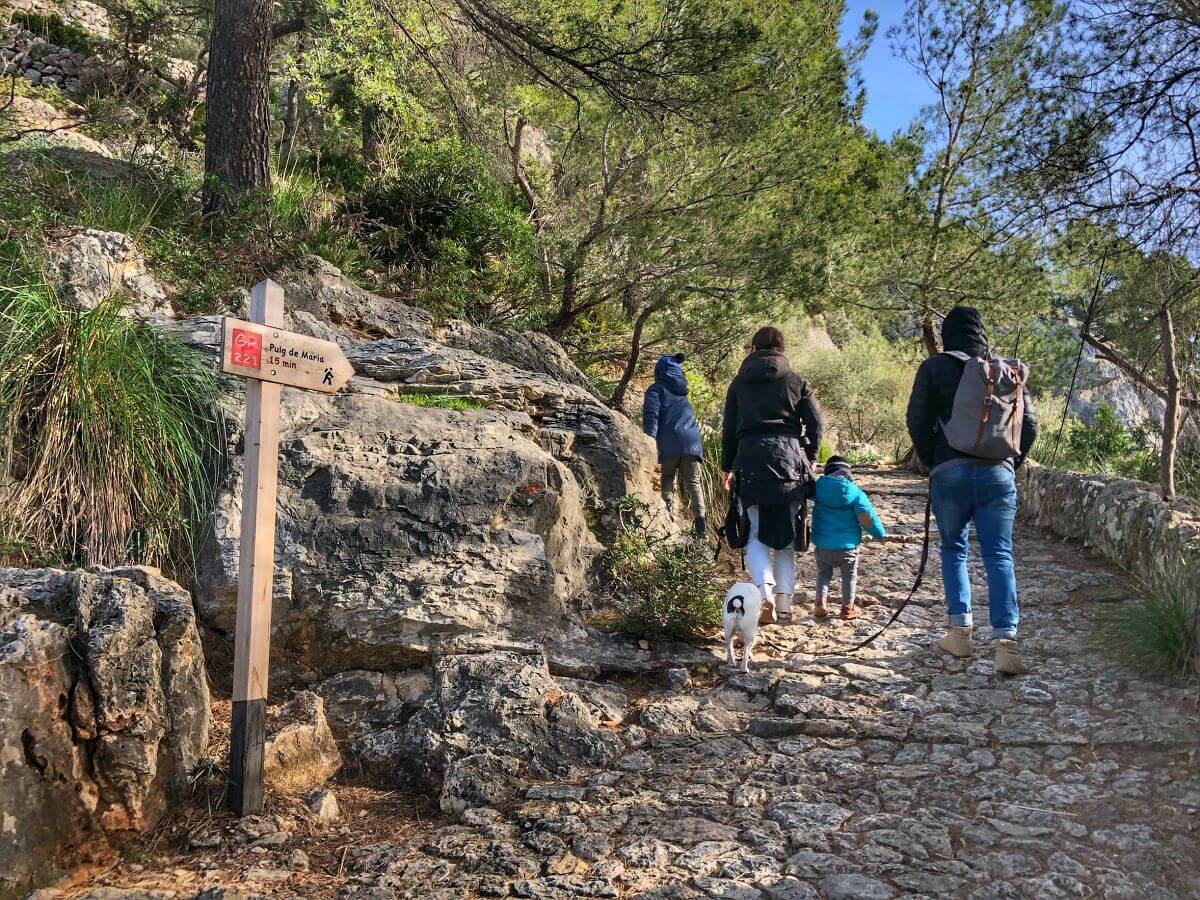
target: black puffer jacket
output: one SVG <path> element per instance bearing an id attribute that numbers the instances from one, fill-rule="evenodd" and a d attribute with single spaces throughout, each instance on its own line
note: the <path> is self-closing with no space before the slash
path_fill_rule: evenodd
<path id="1" fill-rule="evenodd" d="M 788 358 L 781 352 L 759 351 L 751 354 L 744 360 L 727 393 L 724 409 L 720 466 L 722 471 L 738 471 L 740 496 L 747 505 L 783 503 L 798 497 L 819 447 L 823 429 L 819 407 L 809 385 L 792 370 Z"/>
<path id="2" fill-rule="evenodd" d="M 956 458 L 972 459 L 969 455 L 956 450 L 947 443 L 939 424 L 950 419 L 954 399 L 965 363 L 942 353 L 923 360 L 917 372 L 907 410 L 907 428 L 920 461 L 930 468 Z M 974 356 L 987 356 L 988 350 L 985 331 L 980 313 L 972 307 L 960 306 L 952 309 L 943 321 L 941 332 L 943 350 L 964 352 Z M 1039 431 L 1031 399 L 1026 387 L 1019 456 L 1014 462 L 1015 467 L 1022 464 Z M 994 460 L 980 460 L 992 464 Z"/>

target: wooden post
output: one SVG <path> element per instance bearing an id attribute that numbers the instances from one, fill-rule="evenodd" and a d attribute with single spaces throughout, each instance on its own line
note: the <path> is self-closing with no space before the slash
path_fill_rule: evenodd
<path id="1" fill-rule="evenodd" d="M 259 813 L 263 805 L 263 756 L 269 653 L 275 537 L 280 384 L 250 377 L 246 383 L 246 417 L 239 573 L 236 627 L 228 804 L 238 816 Z M 283 288 L 269 279 L 252 288 L 249 321 L 268 326 L 283 327 Z"/>

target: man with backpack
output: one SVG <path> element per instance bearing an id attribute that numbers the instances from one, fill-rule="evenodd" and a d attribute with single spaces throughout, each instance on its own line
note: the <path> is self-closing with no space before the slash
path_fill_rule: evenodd
<path id="1" fill-rule="evenodd" d="M 956 305 L 945 317 L 941 331 L 943 352 L 926 359 L 918 369 L 907 411 L 907 427 L 918 457 L 930 470 L 930 500 L 940 536 L 942 573 L 950 625 L 937 645 L 958 658 L 973 654 L 971 600 L 967 566 L 969 525 L 974 522 L 987 577 L 989 606 L 997 672 L 1016 675 L 1026 672 L 1015 643 L 1019 618 L 1012 552 L 1012 531 L 1016 508 L 1015 469 L 1023 463 L 1037 435 L 1037 425 L 1027 387 L 1028 368 L 1017 360 L 996 359 L 989 353 L 982 317 L 976 308 Z"/>

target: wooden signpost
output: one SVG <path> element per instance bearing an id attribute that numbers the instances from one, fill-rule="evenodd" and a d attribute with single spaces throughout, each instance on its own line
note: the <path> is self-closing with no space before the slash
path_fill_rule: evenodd
<path id="1" fill-rule="evenodd" d="M 330 393 L 336 392 L 353 374 L 352 366 L 335 343 L 282 330 L 284 293 L 277 283 L 267 279 L 252 288 L 248 321 L 225 317 L 223 324 L 221 372 L 247 377 L 240 557 L 235 644 L 228 802 L 235 814 L 246 815 L 261 811 L 263 803 L 263 752 L 268 672 L 275 534 L 279 408 L 281 385 Z"/>

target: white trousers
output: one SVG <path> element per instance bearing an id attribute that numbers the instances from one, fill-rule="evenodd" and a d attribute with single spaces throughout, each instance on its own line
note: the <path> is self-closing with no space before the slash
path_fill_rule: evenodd
<path id="1" fill-rule="evenodd" d="M 747 510 L 750 524 L 749 537 L 745 550 L 746 567 L 751 580 L 755 585 L 763 587 L 768 596 L 773 592 L 790 596 L 795 592 L 796 566 L 796 559 L 794 547 L 790 545 L 781 550 L 773 550 L 758 540 L 759 508 L 751 505 Z M 793 504 L 791 510 L 793 519 L 798 508 L 798 504 Z"/>

